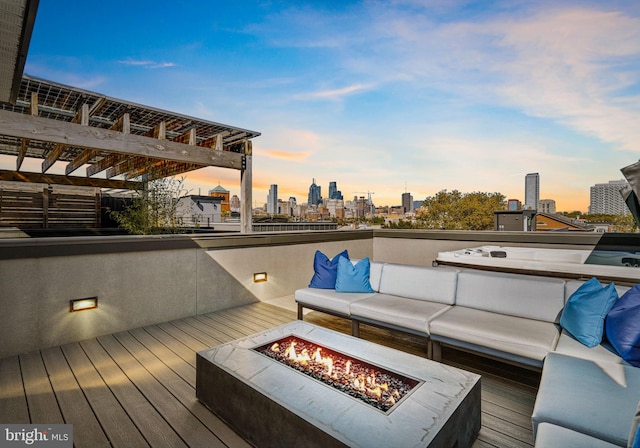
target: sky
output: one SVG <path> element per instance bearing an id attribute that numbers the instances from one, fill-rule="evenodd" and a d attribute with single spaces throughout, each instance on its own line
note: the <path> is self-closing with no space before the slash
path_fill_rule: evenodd
<path id="1" fill-rule="evenodd" d="M 590 185 L 623 178 L 619 169 L 640 159 L 640 1 L 540 0 L 471 1 L 455 0 L 341 1 L 154 1 L 40 0 L 25 70 L 27 74 L 133 102 L 260 132 L 253 142 L 253 203 L 265 204 L 270 183 L 278 185 L 278 198 L 305 201 L 313 178 L 327 197 L 329 181 L 336 181 L 346 200 L 370 193 L 375 205 L 399 205 L 406 190 L 418 201 L 444 190 L 495 192 L 524 202 L 524 175 L 539 172 L 541 199 L 555 199 L 558 211 L 588 210 Z M 186 184 L 194 195 L 220 185 L 240 196 L 240 176 L 237 170 L 206 168 L 188 174 Z M 50 172 L 64 171 L 61 163 Z M 0 162 L 13 167 L 16 160 Z"/>

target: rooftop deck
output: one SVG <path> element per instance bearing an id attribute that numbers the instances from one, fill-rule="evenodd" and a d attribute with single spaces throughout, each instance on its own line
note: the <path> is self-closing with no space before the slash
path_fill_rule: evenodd
<path id="1" fill-rule="evenodd" d="M 295 320 L 295 312 L 265 303 L 255 303 L 226 310 L 144 327 L 0 360 L 0 423 L 61 423 L 74 424 L 74 446 L 171 447 L 241 447 L 250 445 L 195 399 L 195 353 L 203 349 Z M 539 373 L 445 348 L 442 354 L 444 363 L 482 374 L 482 428 L 474 447 L 521 447 L 532 446 L 531 416 L 540 377 Z M 362 325 L 361 337 L 388 346 L 422 356 L 426 354 L 424 339 Z M 348 334 L 351 328 L 349 321 L 315 312 L 305 315 L 305 320 Z"/>

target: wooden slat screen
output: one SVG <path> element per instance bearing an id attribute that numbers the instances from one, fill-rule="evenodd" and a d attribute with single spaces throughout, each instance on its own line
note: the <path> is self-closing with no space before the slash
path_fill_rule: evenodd
<path id="1" fill-rule="evenodd" d="M 67 191 L 58 187 L 50 188 L 46 185 L 39 185 L 39 189 L 31 188 L 27 191 L 23 191 L 10 187 L 0 186 L 0 227 L 17 227 L 23 229 L 46 228 L 91 228 L 100 227 L 100 190 L 91 188 L 84 190 L 74 188 Z"/>

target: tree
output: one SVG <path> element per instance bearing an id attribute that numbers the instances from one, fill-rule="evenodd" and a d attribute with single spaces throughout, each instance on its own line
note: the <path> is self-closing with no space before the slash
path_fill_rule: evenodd
<path id="1" fill-rule="evenodd" d="M 639 228 L 635 220 L 631 214 L 625 215 L 615 215 L 613 221 L 614 226 L 615 224 L 615 231 L 623 233 L 633 233 L 638 232 Z"/>
<path id="2" fill-rule="evenodd" d="M 426 198 L 422 207 L 416 212 L 416 218 L 419 223 L 417 227 L 431 229 L 462 230 L 494 230 L 494 211 L 504 209 L 505 196 L 499 193 L 486 193 L 482 192 L 462 193 L 457 190 L 450 191 L 442 190 L 433 197 Z"/>
<path id="3" fill-rule="evenodd" d="M 113 211 L 111 215 L 119 225 L 130 233 L 144 235 L 166 233 L 181 233 L 182 218 L 177 215 L 177 203 L 179 198 L 189 192 L 184 187 L 184 177 L 178 179 L 171 177 L 158 179 L 143 181 L 140 189 L 136 191 L 131 203 L 121 212 Z"/>
<path id="4" fill-rule="evenodd" d="M 383 223 L 382 228 L 397 229 L 409 229 L 416 228 L 416 226 L 409 220 L 399 219 L 397 222 L 393 221 L 388 222 L 390 223 L 384 224 Z"/>

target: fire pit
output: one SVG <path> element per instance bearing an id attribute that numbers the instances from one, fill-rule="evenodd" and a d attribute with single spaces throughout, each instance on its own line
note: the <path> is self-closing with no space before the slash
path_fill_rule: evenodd
<path id="1" fill-rule="evenodd" d="M 390 410 L 408 393 L 421 382 L 355 358 L 313 343 L 302 338 L 294 336 L 289 336 L 253 349 L 292 368 L 385 412 Z"/>
<path id="2" fill-rule="evenodd" d="M 345 335 L 301 321 L 298 321 L 197 353 L 196 397 L 250 442 L 257 446 L 291 446 L 434 447 L 471 446 L 480 428 L 480 379 L 478 375 Z"/>

